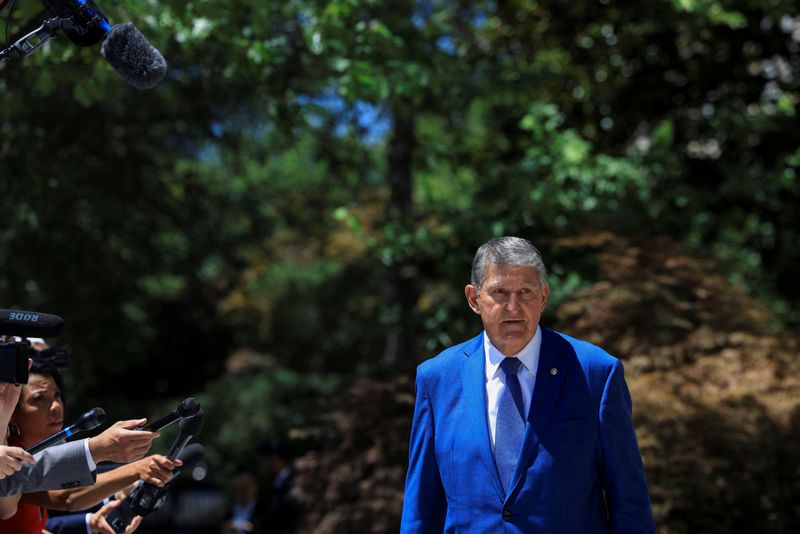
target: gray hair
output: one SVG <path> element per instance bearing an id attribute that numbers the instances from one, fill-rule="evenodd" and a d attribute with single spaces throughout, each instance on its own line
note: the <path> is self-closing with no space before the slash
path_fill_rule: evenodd
<path id="1" fill-rule="evenodd" d="M 505 236 L 490 240 L 478 248 L 473 260 L 471 275 L 471 283 L 479 292 L 484 281 L 486 270 L 489 263 L 498 266 L 531 267 L 538 272 L 540 289 L 544 289 L 547 283 L 547 271 L 539 251 L 528 239 L 510 236 Z"/>

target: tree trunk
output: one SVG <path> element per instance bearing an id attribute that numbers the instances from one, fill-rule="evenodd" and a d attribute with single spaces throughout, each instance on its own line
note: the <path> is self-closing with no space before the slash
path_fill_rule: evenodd
<path id="1" fill-rule="evenodd" d="M 415 142 L 415 119 L 413 109 L 396 110 L 395 121 L 388 154 L 388 181 L 390 188 L 389 219 L 398 232 L 411 234 L 414 230 L 413 207 L 413 180 L 412 161 Z M 415 335 L 415 309 L 418 297 L 415 281 L 416 270 L 409 254 L 403 254 L 403 259 L 395 262 L 390 268 L 390 305 L 396 307 L 398 313 L 396 323 L 391 327 L 387 336 L 384 357 L 384 362 L 387 367 L 404 367 L 416 361 L 413 352 Z"/>

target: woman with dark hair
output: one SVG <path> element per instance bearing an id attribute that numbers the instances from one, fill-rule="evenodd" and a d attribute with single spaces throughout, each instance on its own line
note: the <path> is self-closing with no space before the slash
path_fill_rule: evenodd
<path id="1" fill-rule="evenodd" d="M 75 489 L 46 491 L 3 498 L 0 504 L 0 534 L 41 534 L 47 521 L 47 508 L 71 511 L 83 510 L 96 504 L 140 479 L 161 486 L 171 477 L 171 472 L 180 462 L 173 462 L 161 455 L 152 455 L 124 465 L 111 471 L 98 475 L 95 485 Z M 62 429 L 64 420 L 64 384 L 57 367 L 47 363 L 35 362 L 30 370 L 28 383 L 23 386 L 18 402 L 9 422 L 9 443 L 26 449 Z M 113 532 L 102 515 L 93 514 L 90 527 L 93 532 Z M 130 533 L 137 526 L 137 522 L 131 525 Z M 19 499 L 19 503 L 14 507 L 14 499 Z"/>

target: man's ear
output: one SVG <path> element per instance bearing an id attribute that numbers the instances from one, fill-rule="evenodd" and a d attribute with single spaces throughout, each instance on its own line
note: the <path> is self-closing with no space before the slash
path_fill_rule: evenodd
<path id="1" fill-rule="evenodd" d="M 475 313 L 480 315 L 480 307 L 477 300 L 478 296 L 478 291 L 476 287 L 469 283 L 465 288 L 465 295 L 467 299 L 469 306 Z"/>
<path id="2" fill-rule="evenodd" d="M 541 309 L 544 310 L 547 304 L 549 293 L 550 287 L 549 289 L 549 284 L 545 284 L 545 285 L 542 291 L 542 298 Z"/>

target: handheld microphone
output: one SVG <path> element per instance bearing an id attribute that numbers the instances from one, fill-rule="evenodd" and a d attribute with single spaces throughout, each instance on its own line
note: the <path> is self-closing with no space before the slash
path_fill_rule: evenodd
<path id="1" fill-rule="evenodd" d="M 11 335 L 23 337 L 54 337 L 59 335 L 63 328 L 64 322 L 62 318 L 58 316 L 44 313 L 16 310 L 0 309 L 0 335 Z"/>
<path id="2" fill-rule="evenodd" d="M 188 442 L 201 431 L 204 419 L 204 412 L 200 408 L 195 415 L 181 419 L 179 424 L 180 430 L 167 456 L 170 460 L 175 459 Z"/>
<path id="3" fill-rule="evenodd" d="M 144 516 L 156 510 L 166 498 L 168 491 L 176 477 L 185 471 L 191 472 L 202 459 L 204 454 L 204 449 L 202 445 L 194 443 L 185 447 L 176 458 L 182 461 L 183 465 L 175 470 L 171 479 L 164 487 L 160 487 L 144 483 L 140 481 L 125 500 L 106 517 L 108 523 L 116 533 L 123 533 L 136 515 Z"/>
<path id="4" fill-rule="evenodd" d="M 101 54 L 126 82 L 140 90 L 153 88 L 165 77 L 168 65 L 162 54 L 152 46 L 131 22 L 112 26 L 99 7 L 92 0 L 41 0 L 46 8 L 54 15 L 69 22 L 63 29 L 68 38 L 74 43 L 80 46 L 91 46 L 103 40 Z"/>
<path id="5" fill-rule="evenodd" d="M 189 397 L 180 402 L 176 409 L 166 415 L 137 429 L 139 430 L 156 431 L 171 424 L 179 419 L 194 416 L 200 409 L 200 404 L 195 398 Z"/>
<path id="6" fill-rule="evenodd" d="M 27 449 L 27 453 L 34 454 L 52 445 L 58 444 L 78 432 L 91 430 L 102 424 L 106 418 L 106 414 L 102 408 L 96 407 L 80 416 L 80 418 L 72 425 L 56 433 Z"/>
<path id="7" fill-rule="evenodd" d="M 175 469 L 173 476 L 168 483 L 171 483 L 179 475 L 184 472 L 191 472 L 203 458 L 204 454 L 204 447 L 198 443 L 193 443 L 188 445 L 178 454 L 177 459 L 182 462 L 182 466 Z"/>

